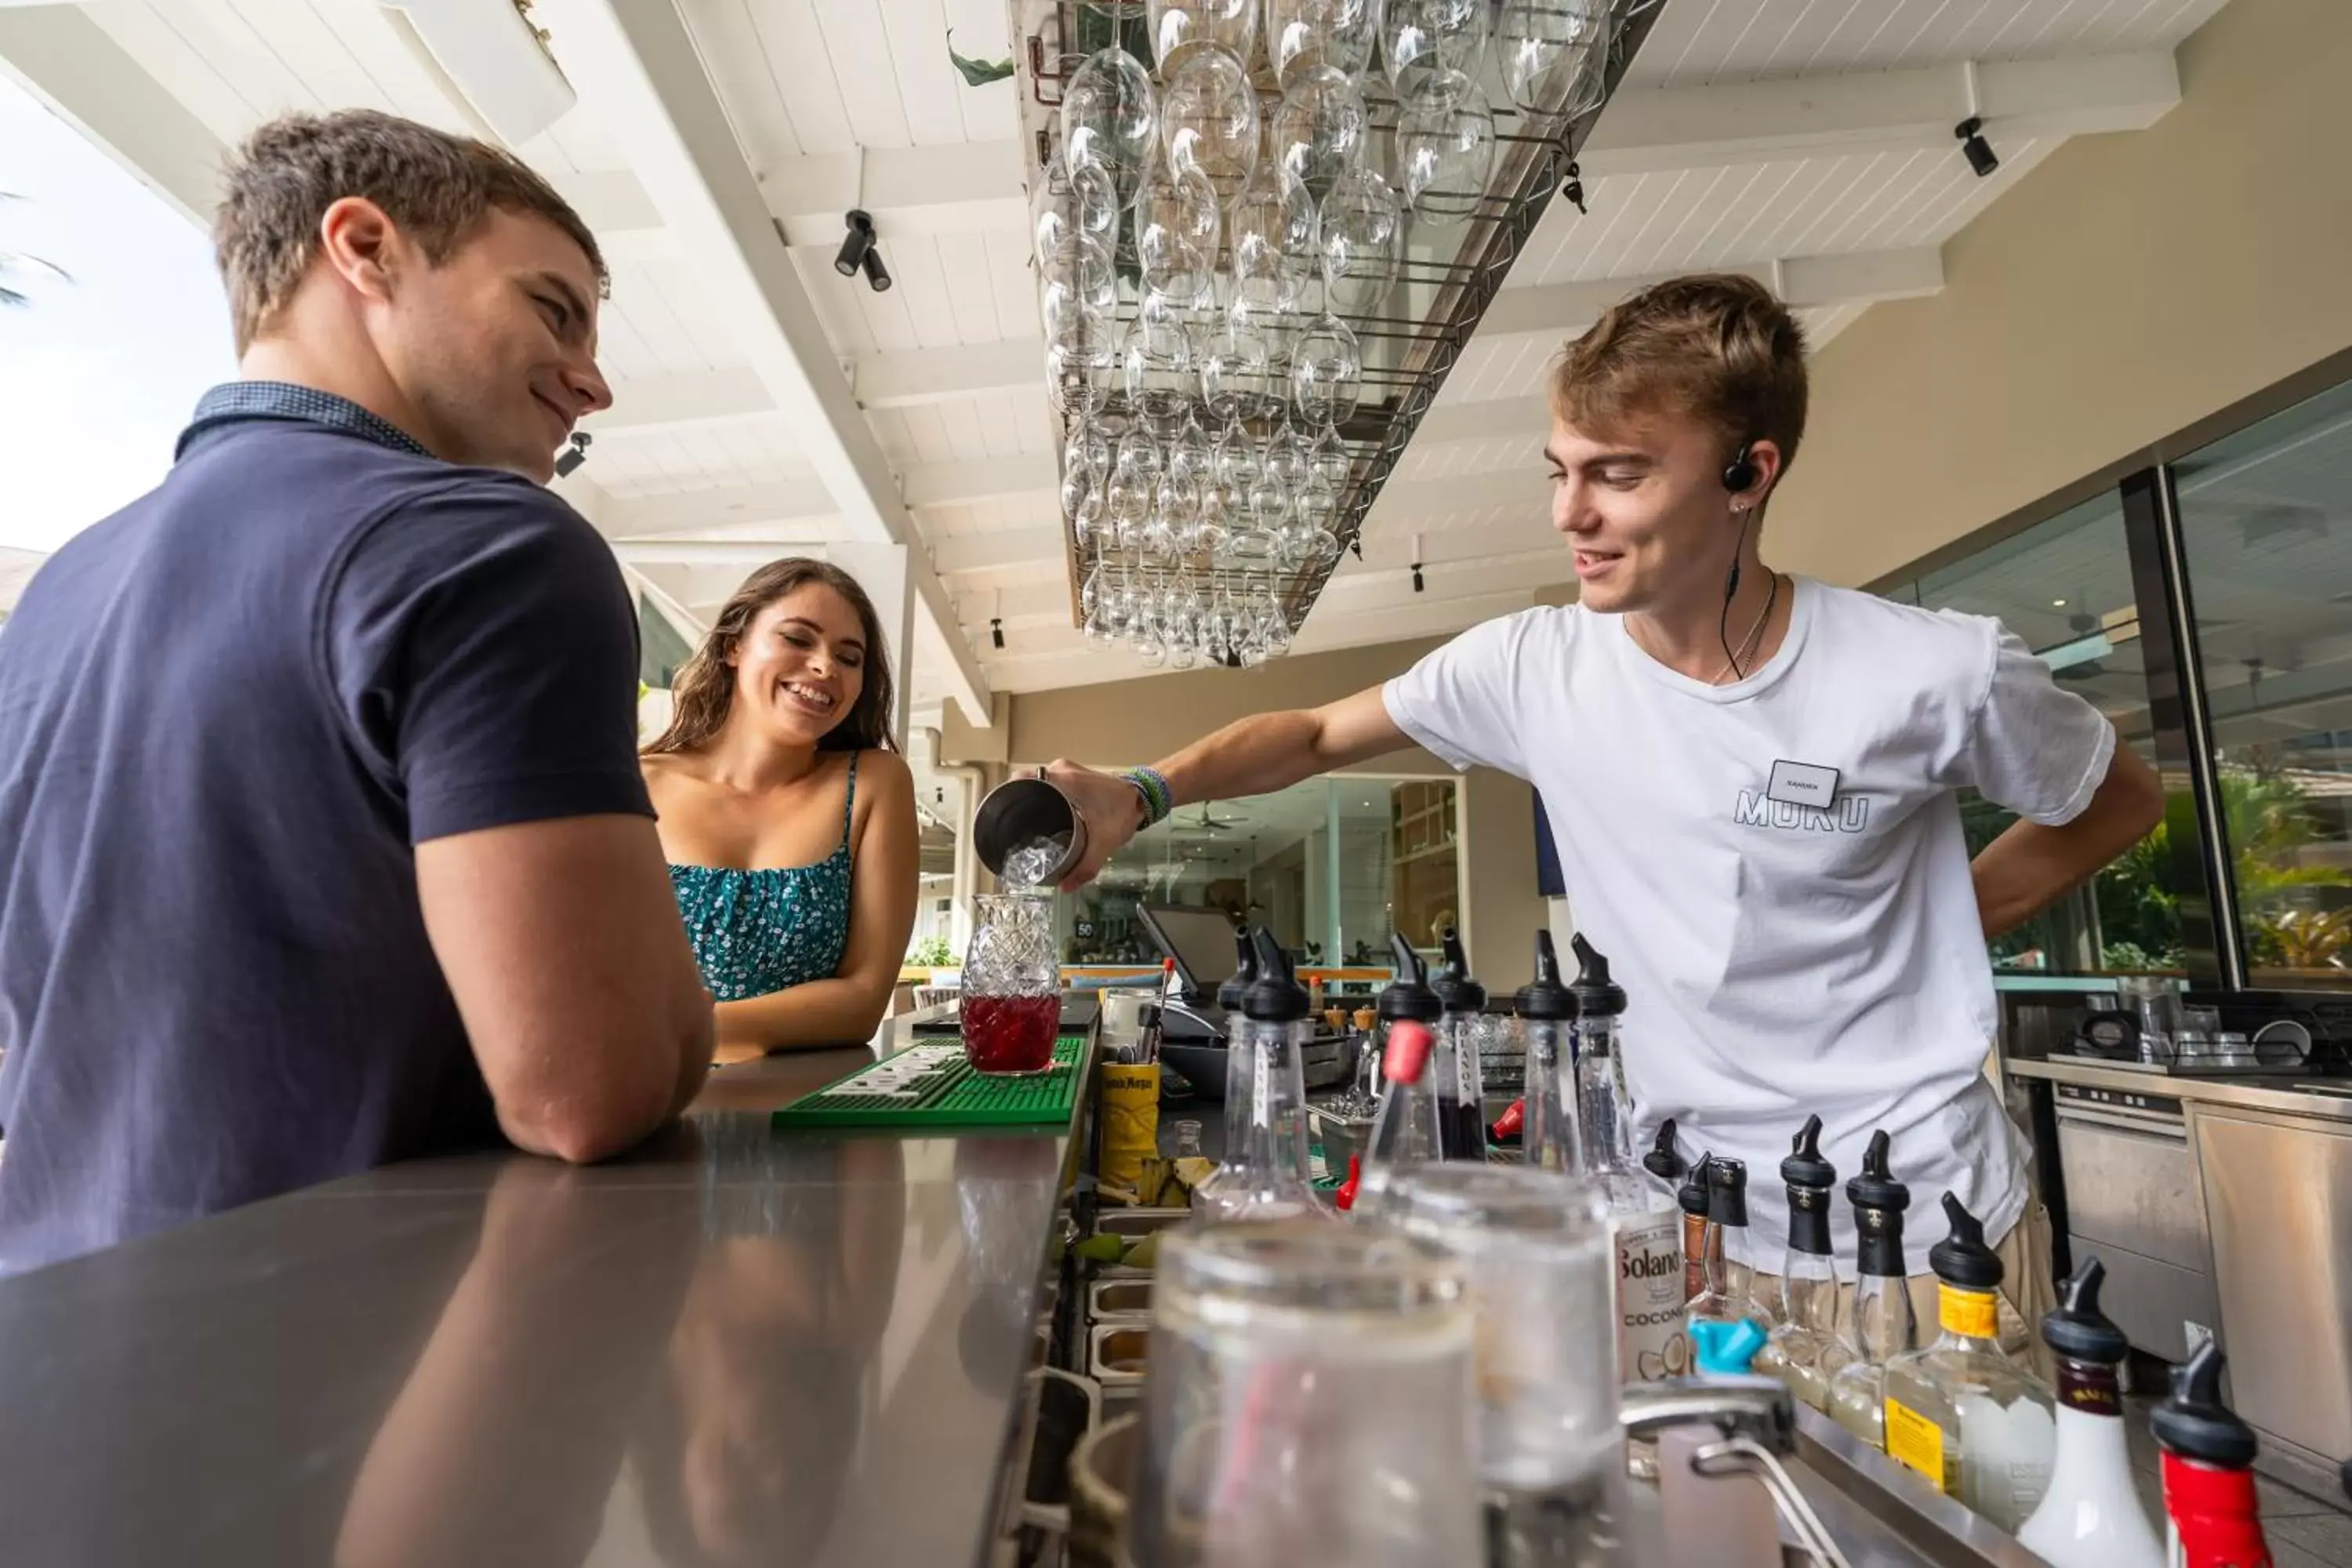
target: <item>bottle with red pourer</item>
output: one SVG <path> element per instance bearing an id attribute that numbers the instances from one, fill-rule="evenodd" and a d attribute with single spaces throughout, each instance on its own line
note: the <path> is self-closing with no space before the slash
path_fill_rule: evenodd
<path id="1" fill-rule="evenodd" d="M 2254 1431 L 2222 1403 L 2220 1389 L 2226 1357 L 2210 1338 L 2172 1375 L 2171 1396 L 2151 1412 L 2150 1427 L 2159 1446 L 2164 1503 L 2169 1524 L 2168 1562 L 2180 1568 L 2270 1568 L 2273 1561 L 2260 1521 L 2258 1499 L 2252 1467 L 2258 1447 Z"/>
<path id="2" fill-rule="evenodd" d="M 1411 1020 L 1397 1020 L 1390 1029 L 1381 1068 L 1386 1087 L 1360 1171 L 1351 1213 L 1376 1216 L 1393 1205 L 1393 1188 L 1416 1167 L 1443 1159 L 1437 1099 L 1428 1079 L 1435 1037 L 1426 1026 Z"/>

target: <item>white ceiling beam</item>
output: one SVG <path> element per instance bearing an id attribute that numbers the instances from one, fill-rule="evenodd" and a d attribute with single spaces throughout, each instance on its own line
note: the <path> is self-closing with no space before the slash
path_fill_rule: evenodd
<path id="1" fill-rule="evenodd" d="M 1924 247 L 1906 249 L 1795 258 L 1759 264 L 1723 267 L 1717 269 L 1745 275 L 1767 286 L 1792 310 L 1921 297 L 1939 291 L 1944 282 L 1939 247 Z M 1482 343 L 1505 336 L 1538 333 L 1556 336 L 1588 327 L 1611 307 L 1667 275 L 1603 279 L 1583 282 L 1501 289 L 1478 323 L 1475 338 Z"/>
<path id="2" fill-rule="evenodd" d="M 583 427 L 593 434 L 655 429 L 748 417 L 775 413 L 775 404 L 757 373 L 749 365 L 732 365 L 700 371 L 626 379 L 614 384 L 614 407 L 583 420 Z"/>
<path id="3" fill-rule="evenodd" d="M 706 488 L 613 500 L 607 510 L 604 531 L 614 539 L 645 539 L 699 534 L 721 528 L 740 530 L 747 526 L 807 530 L 790 537 L 814 537 L 824 531 L 808 528 L 811 523 L 838 516 L 840 510 L 831 492 L 819 482 Z"/>
<path id="4" fill-rule="evenodd" d="M 763 172 L 762 184 L 771 213 L 783 224 L 788 243 L 836 249 L 845 237 L 845 214 L 855 207 L 873 216 L 877 236 L 885 243 L 895 235 L 931 235 L 992 232 L 1023 235 L 1029 220 L 1021 144 L 1009 139 L 896 149 L 871 148 L 780 161 Z"/>
<path id="5" fill-rule="evenodd" d="M 908 507 L 929 508 L 1053 492 L 1057 486 L 1054 458 L 1046 454 L 1017 454 L 1013 456 L 912 467 L 903 476 L 902 489 Z"/>
<path id="6" fill-rule="evenodd" d="M 867 408 L 906 407 L 1044 386 L 1044 346 L 1041 339 L 1022 340 L 872 355 L 856 361 L 852 374 L 857 400 Z"/>
<path id="7" fill-rule="evenodd" d="M 947 691 L 976 726 L 992 722 L 985 678 L 954 622 L 951 605 L 920 549 L 921 536 L 901 498 L 879 446 L 836 365 L 828 339 L 673 0 L 543 0 L 539 13 L 555 35 L 560 60 L 590 110 L 629 153 L 631 168 L 693 265 L 713 305 L 743 338 L 747 358 L 797 438 L 853 539 L 913 546 L 908 562 L 920 612 L 937 625 L 949 659 Z"/>
<path id="8" fill-rule="evenodd" d="M 220 195 L 228 149 L 210 130 L 157 81 L 79 5 L 0 5 L 0 68 L 115 159 L 120 165 L 199 226 L 208 228 Z"/>
<path id="9" fill-rule="evenodd" d="M 1973 112 L 1984 119 L 1984 133 L 1998 151 L 2003 142 L 2144 129 L 2180 101 L 2179 74 L 2170 51 L 2033 61 L 1961 61 L 1905 69 L 1690 87 L 1620 89 L 1605 107 L 1579 160 L 1586 177 L 1752 163 L 1803 156 L 1945 149 L 1959 156 L 1952 127 Z"/>
<path id="10" fill-rule="evenodd" d="M 985 573 L 1012 567 L 1030 572 L 1048 563 L 1058 574 L 1065 558 L 1062 531 L 1058 521 L 1050 524 L 984 533 L 955 536 L 936 541 L 930 547 L 934 566 L 942 574 Z"/>

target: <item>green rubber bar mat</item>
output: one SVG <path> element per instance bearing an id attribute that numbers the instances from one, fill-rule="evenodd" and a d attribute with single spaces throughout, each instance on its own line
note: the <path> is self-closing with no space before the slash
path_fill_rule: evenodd
<path id="1" fill-rule="evenodd" d="M 1056 1039 L 1053 1069 L 1029 1077 L 989 1077 L 971 1070 L 959 1039 L 925 1038 L 895 1056 L 864 1068 L 772 1112 L 772 1125 L 776 1129 L 868 1127 L 881 1129 L 1002 1125 L 1066 1125 L 1074 1109 L 1083 1035 L 1065 1035 Z"/>

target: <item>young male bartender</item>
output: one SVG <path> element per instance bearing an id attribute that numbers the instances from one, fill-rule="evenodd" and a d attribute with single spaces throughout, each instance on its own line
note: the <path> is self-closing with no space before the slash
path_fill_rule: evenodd
<path id="1" fill-rule="evenodd" d="M 1891 1133 L 1895 1173 L 1915 1194 L 1908 1254 L 1923 1325 L 1935 1323 L 1925 1253 L 1946 1229 L 1937 1205 L 1948 1188 L 1978 1215 L 2007 1260 L 2010 1300 L 2031 1319 L 2047 1286 L 2047 1245 L 2030 1245 L 2022 1142 L 1981 1070 L 1997 1020 L 1984 942 L 2034 915 L 2142 837 L 2160 817 L 2161 785 L 2103 719 L 1994 620 L 1924 610 L 1771 570 L 1759 557 L 1763 509 L 1803 435 L 1808 382 L 1800 327 L 1767 290 L 1745 278 L 1696 276 L 1663 282 L 1613 309 L 1568 349 L 1550 383 L 1552 522 L 1573 551 L 1580 603 L 1515 614 L 1470 629 L 1396 679 L 1317 710 L 1248 717 L 1134 775 L 1108 776 L 1058 761 L 1047 771 L 1088 818 L 1089 852 L 1072 886 L 1173 805 L 1263 793 L 1417 742 L 1461 770 L 1481 763 L 1532 781 L 1547 806 L 1575 915 L 1630 994 L 1623 1061 L 1642 1136 L 1672 1116 L 1687 1158 L 1707 1150 L 1748 1163 L 1754 1262 L 1776 1272 L 1786 1243 L 1776 1168 L 1809 1112 L 1824 1119 L 1823 1152 L 1844 1175 L 1856 1173 L 1873 1129 Z M 1970 786 L 2022 818 L 1969 862 L 1956 797 Z M 1851 1215 L 1836 1211 L 1842 1274 L 1853 1260 Z"/>

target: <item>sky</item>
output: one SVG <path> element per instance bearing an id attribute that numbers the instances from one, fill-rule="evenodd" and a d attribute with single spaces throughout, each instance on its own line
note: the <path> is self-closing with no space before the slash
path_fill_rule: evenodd
<path id="1" fill-rule="evenodd" d="M 11 276 L 10 283 L 33 297 L 29 308 L 0 310 L 0 546 L 48 551 L 154 486 L 170 466 L 174 441 L 203 390 L 236 374 L 230 329 L 207 238 L 198 227 L 0 71 L 0 189 L 26 199 L 0 201 L 0 250 L 27 251 L 65 269 L 72 281 Z"/>

